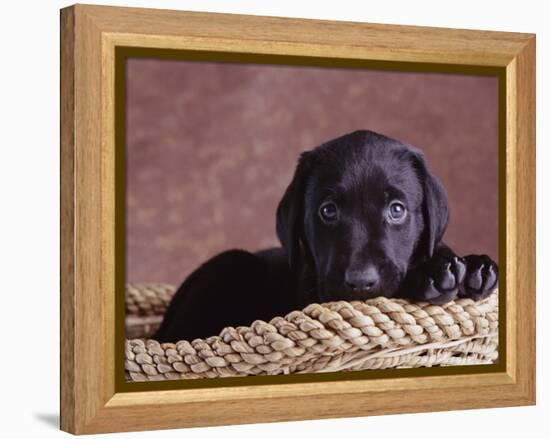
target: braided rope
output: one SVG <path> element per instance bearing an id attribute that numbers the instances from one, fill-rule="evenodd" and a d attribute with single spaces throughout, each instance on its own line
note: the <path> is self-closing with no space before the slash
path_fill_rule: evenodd
<path id="1" fill-rule="evenodd" d="M 494 363 L 498 357 L 498 291 L 479 303 L 469 299 L 461 299 L 440 306 L 423 303 L 411 303 L 402 299 L 375 298 L 364 301 L 339 301 L 322 304 L 311 304 L 301 311 L 294 311 L 283 317 L 276 317 L 269 322 L 255 321 L 248 327 L 226 327 L 218 336 L 174 343 L 161 343 L 144 337 L 126 339 L 125 366 L 127 379 L 135 381 L 283 374 L 375 369 L 420 367 Z M 162 284 L 128 285 L 127 321 L 153 318 L 155 312 L 164 311 L 174 291 L 172 287 Z M 155 325 L 150 322 L 145 325 L 149 331 Z"/>
<path id="2" fill-rule="evenodd" d="M 152 283 L 150 284 L 127 284 L 126 288 L 125 305 L 127 314 L 139 316 L 163 316 L 175 291 L 174 286 L 168 284 L 158 283 Z"/>

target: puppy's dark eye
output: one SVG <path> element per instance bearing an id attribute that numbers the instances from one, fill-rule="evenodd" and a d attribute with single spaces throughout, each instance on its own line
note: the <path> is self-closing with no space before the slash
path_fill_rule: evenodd
<path id="1" fill-rule="evenodd" d="M 401 223 L 405 219 L 407 212 L 406 208 L 403 203 L 398 201 L 394 201 L 390 203 L 388 210 L 388 217 L 391 223 Z"/>
<path id="2" fill-rule="evenodd" d="M 337 206 L 334 202 L 326 202 L 321 205 L 319 209 L 319 215 L 324 222 L 329 223 L 334 223 L 338 218 L 339 214 Z"/>

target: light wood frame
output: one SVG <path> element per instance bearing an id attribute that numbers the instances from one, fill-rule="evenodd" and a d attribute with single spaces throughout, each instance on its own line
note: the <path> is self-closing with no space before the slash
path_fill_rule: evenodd
<path id="1" fill-rule="evenodd" d="M 385 25 L 80 5 L 61 10 L 61 429 L 75 434 L 244 423 L 535 404 L 535 36 L 528 34 Z M 291 383 L 250 386 L 131 392 L 115 392 L 115 277 L 114 273 L 115 139 L 114 108 L 115 85 L 115 48 L 121 46 L 324 57 L 423 64 L 489 66 L 502 69 L 505 80 L 503 96 L 506 102 L 505 125 L 505 194 L 506 212 L 505 223 L 506 264 L 500 268 L 506 273 L 506 320 L 505 370 L 499 372 L 462 375 L 388 378 L 350 381 Z"/>

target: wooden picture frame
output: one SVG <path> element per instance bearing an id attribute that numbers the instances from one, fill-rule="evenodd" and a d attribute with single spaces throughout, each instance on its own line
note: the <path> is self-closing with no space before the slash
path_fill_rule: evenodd
<path id="1" fill-rule="evenodd" d="M 260 422 L 524 405 L 535 404 L 535 35 L 527 34 L 401 26 L 81 5 L 61 10 L 61 429 L 76 434 Z M 117 358 L 117 316 L 121 302 L 116 300 L 116 236 L 124 233 L 114 205 L 125 195 L 115 191 L 117 152 L 115 146 L 121 133 L 115 124 L 116 80 L 116 53 L 119 48 L 201 51 L 222 54 L 240 53 L 368 62 L 377 67 L 410 70 L 448 71 L 460 65 L 463 70 L 490 69 L 500 78 L 500 98 L 506 110 L 500 113 L 502 141 L 500 175 L 505 208 L 500 212 L 501 243 L 506 250 L 501 287 L 505 292 L 502 319 L 505 334 L 501 367 L 490 372 L 461 374 L 441 373 L 416 376 L 394 375 L 364 379 L 342 379 L 328 384 L 319 381 L 154 390 L 122 391 L 118 382 L 120 362 Z"/>

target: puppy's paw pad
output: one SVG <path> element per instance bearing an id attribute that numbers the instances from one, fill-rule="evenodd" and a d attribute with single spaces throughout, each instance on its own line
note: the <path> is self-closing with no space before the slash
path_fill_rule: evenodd
<path id="1" fill-rule="evenodd" d="M 432 275 L 435 280 L 435 284 L 438 290 L 443 291 L 451 290 L 456 288 L 463 282 L 466 271 L 466 265 L 464 259 L 457 257 L 455 257 L 449 260 L 444 259 L 436 262 L 430 270 Z"/>
<path id="2" fill-rule="evenodd" d="M 466 262 L 466 273 L 462 290 L 460 296 L 467 297 L 477 300 L 481 300 L 489 296 L 498 285 L 498 266 L 493 260 L 486 255 L 470 255 L 463 258 Z"/>
<path id="3" fill-rule="evenodd" d="M 435 287 L 435 283 L 433 279 L 429 278 L 427 284 L 419 298 L 420 300 L 428 302 L 432 304 L 444 304 L 454 300 L 458 294 L 457 288 L 446 290 L 440 290 Z"/>
<path id="4" fill-rule="evenodd" d="M 466 264 L 463 258 L 455 257 L 449 258 L 440 257 L 434 258 L 427 262 L 424 272 L 425 278 L 420 281 L 417 299 L 426 301 L 433 304 L 443 304 L 454 300 L 458 294 L 466 273 Z"/>

